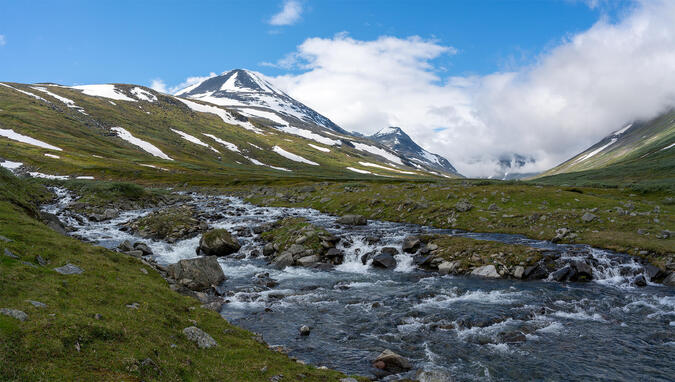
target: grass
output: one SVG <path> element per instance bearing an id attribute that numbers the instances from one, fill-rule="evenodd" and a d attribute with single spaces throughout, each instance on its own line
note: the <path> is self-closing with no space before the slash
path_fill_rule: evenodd
<path id="1" fill-rule="evenodd" d="M 312 193 L 299 192 L 299 187 L 282 186 L 265 189 L 249 189 L 240 193 L 255 203 L 277 206 L 304 206 L 339 215 L 350 213 L 362 214 L 368 218 L 429 225 L 440 228 L 453 228 L 479 232 L 487 232 L 521 234 L 531 238 L 551 240 L 556 234 L 555 230 L 566 226 L 578 235 L 575 242 L 642 256 L 662 268 L 674 261 L 675 239 L 657 239 L 663 230 L 675 230 L 674 209 L 671 192 L 657 192 L 637 193 L 629 189 L 605 188 L 538 186 L 521 182 L 457 181 L 405 183 L 365 182 L 348 184 L 332 183 L 317 185 Z M 469 212 L 457 212 L 454 206 L 462 199 L 469 201 L 474 206 Z M 593 222 L 583 222 L 580 217 L 591 210 L 597 217 Z M 618 214 L 616 207 L 628 211 L 628 215 Z"/>
<path id="2" fill-rule="evenodd" d="M 321 252 L 322 248 L 320 235 L 331 235 L 324 229 L 313 225 L 302 218 L 285 218 L 277 223 L 275 228 L 262 234 L 262 237 L 265 241 L 274 243 L 277 247 L 279 253 L 283 252 L 293 245 L 298 238 L 305 235 L 308 238 L 301 244 L 306 248 L 314 250 L 315 254 Z"/>
<path id="3" fill-rule="evenodd" d="M 230 324 L 217 313 L 201 308 L 196 300 L 172 292 L 161 276 L 137 259 L 59 235 L 45 226 L 27 213 L 25 204 L 44 197 L 44 189 L 24 180 L 6 177 L 3 171 L 3 181 L 0 185 L 0 234 L 14 241 L 8 242 L 0 241 L 0 246 L 20 256 L 19 260 L 0 255 L 0 306 L 25 311 L 29 317 L 25 322 L 0 314 L 0 381 L 66 380 L 75 381 L 218 381 L 225 380 L 260 381 L 282 373 L 287 380 L 322 381 L 335 381 L 342 377 L 341 373 L 298 364 L 285 355 L 274 352 L 256 341 L 253 334 Z M 211 349 L 199 349 L 182 334 L 183 328 L 194 325 L 210 334 L 219 344 Z M 60 275 L 52 269 L 70 262 L 86 270 L 81 275 Z M 47 304 L 46 308 L 34 308 L 25 300 L 35 300 Z M 50 262 L 45 268 L 36 264 L 38 255 Z M 138 310 L 125 306 L 138 302 Z"/>

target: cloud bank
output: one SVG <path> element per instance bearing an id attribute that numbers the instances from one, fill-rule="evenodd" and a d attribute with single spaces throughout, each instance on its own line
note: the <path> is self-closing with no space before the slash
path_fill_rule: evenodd
<path id="1" fill-rule="evenodd" d="M 528 161 L 520 171 L 526 172 L 546 170 L 567 159 L 630 120 L 651 118 L 675 104 L 675 3 L 666 1 L 636 3 L 632 10 L 616 23 L 601 19 L 588 30 L 562 39 L 557 46 L 541 54 L 534 64 L 512 71 L 472 77 L 443 76 L 442 70 L 434 66 L 434 59 L 444 55 L 457 54 L 456 50 L 437 41 L 415 37 L 401 38 L 385 36 L 372 41 L 358 41 L 343 33 L 331 38 L 309 38 L 278 63 L 284 67 L 294 66 L 305 70 L 300 74 L 269 78 L 295 98 L 322 113 L 346 129 L 368 134 L 387 126 L 400 126 L 426 149 L 444 155 L 464 174 L 470 176 L 491 176 L 497 171 L 499 159 L 517 154 L 535 159 L 534 163 Z"/>
<path id="2" fill-rule="evenodd" d="M 0 34 L 0 46 L 4 46 L 6 44 L 6 40 L 5 36 Z"/>
<path id="3" fill-rule="evenodd" d="M 299 21 L 302 13 L 302 6 L 299 1 L 293 0 L 286 0 L 281 11 L 270 18 L 269 25 L 282 26 L 292 25 Z"/>

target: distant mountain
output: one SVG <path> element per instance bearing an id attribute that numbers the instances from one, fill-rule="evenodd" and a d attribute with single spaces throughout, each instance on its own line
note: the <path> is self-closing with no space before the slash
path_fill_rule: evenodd
<path id="1" fill-rule="evenodd" d="M 272 111 L 286 118 L 291 122 L 301 122 L 320 126 L 342 134 L 350 134 L 338 126 L 329 119 L 303 104 L 297 101 L 275 87 L 267 81 L 258 73 L 243 69 L 235 69 L 197 83 L 178 91 L 174 95 L 187 98 L 205 101 L 217 105 L 255 114 L 261 109 Z"/>
<path id="2" fill-rule="evenodd" d="M 418 145 L 399 127 L 388 127 L 381 130 L 367 138 L 379 143 L 394 151 L 407 159 L 414 167 L 431 169 L 445 173 L 460 175 L 457 171 L 446 158 L 429 152 Z"/>
<path id="3" fill-rule="evenodd" d="M 668 178 L 675 182 L 675 110 L 671 110 L 649 121 L 636 121 L 626 124 L 587 149 L 570 159 L 550 170 L 540 175 L 540 177 L 549 177 L 569 180 L 578 179 L 592 180 L 596 182 L 610 181 L 614 183 L 637 182 L 648 182 Z"/>

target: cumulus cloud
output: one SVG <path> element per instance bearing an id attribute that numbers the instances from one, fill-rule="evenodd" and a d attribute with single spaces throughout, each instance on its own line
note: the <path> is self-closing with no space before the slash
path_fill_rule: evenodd
<path id="1" fill-rule="evenodd" d="M 5 36 L 0 34 L 0 46 L 4 46 L 6 44 L 6 40 Z"/>
<path id="2" fill-rule="evenodd" d="M 277 26 L 281 26 L 292 25 L 299 21 L 303 10 L 300 2 L 295 0 L 287 0 L 284 1 L 282 10 L 278 13 L 272 16 L 269 21 L 269 24 Z"/>
<path id="3" fill-rule="evenodd" d="M 441 56 L 455 54 L 456 50 L 437 41 L 420 38 L 381 37 L 372 41 L 360 41 L 343 34 L 330 38 L 309 38 L 276 65 L 285 67 L 294 66 L 305 71 L 299 75 L 289 74 L 269 79 L 295 97 L 347 129 L 369 134 L 389 125 L 400 126 L 425 148 L 448 157 L 461 173 L 471 176 L 490 176 L 499 169 L 499 159 L 517 154 L 536 159 L 534 163 L 527 161 L 521 172 L 541 171 L 557 165 L 629 121 L 650 118 L 675 105 L 675 3 L 666 1 L 639 3 L 615 24 L 603 18 L 586 31 L 562 39 L 556 46 L 540 55 L 534 64 L 511 71 L 471 77 L 447 76 L 433 61 Z"/>
<path id="4" fill-rule="evenodd" d="M 153 79 L 151 82 L 150 88 L 159 92 L 163 93 L 167 93 L 169 92 L 164 81 L 160 79 Z"/>

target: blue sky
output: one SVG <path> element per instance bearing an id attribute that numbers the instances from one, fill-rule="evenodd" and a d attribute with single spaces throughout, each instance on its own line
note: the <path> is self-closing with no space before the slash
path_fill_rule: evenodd
<path id="1" fill-rule="evenodd" d="M 1 1 L 0 12 L 3 16 L 0 32 L 4 42 L 0 48 L 0 80 L 18 82 L 48 81 L 69 84 L 113 82 L 149 84 L 152 79 L 160 78 L 168 84 L 178 84 L 187 77 L 243 67 L 260 71 L 268 75 L 279 75 L 287 70 L 259 65 L 264 62 L 274 62 L 291 52 L 308 37 L 329 37 L 344 31 L 357 40 L 371 40 L 383 35 L 406 37 L 415 35 L 457 48 L 458 54 L 438 56 L 434 63 L 438 70 L 454 75 L 483 74 L 526 63 L 566 35 L 584 30 L 597 20 L 608 7 L 589 7 L 586 2 L 556 1 L 331 1 L 300 0 L 301 16 L 293 25 L 275 26 L 269 23 L 271 17 L 282 9 L 283 1 L 266 1 Z M 612 7 L 609 12 L 615 12 L 622 7 Z"/>

